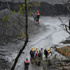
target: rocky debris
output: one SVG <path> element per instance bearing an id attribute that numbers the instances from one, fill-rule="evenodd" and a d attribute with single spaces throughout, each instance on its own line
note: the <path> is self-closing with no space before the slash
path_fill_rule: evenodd
<path id="1" fill-rule="evenodd" d="M 8 9 L 5 9 L 1 11 L 0 14 L 0 21 L 1 19 L 0 24 L 0 45 L 5 45 L 9 42 L 14 40 L 13 39 L 21 40 L 25 40 L 25 17 L 21 15 L 19 15 L 19 14 L 15 12 L 14 15 L 12 11 Z M 28 26 L 29 24 L 28 31 L 30 38 L 32 35 L 33 34 L 38 34 L 36 33 L 40 32 L 40 26 L 35 24 L 33 21 L 28 20 Z M 7 18 L 6 22 L 5 20 L 4 22 L 3 18 Z M 44 26 L 42 26 L 43 28 L 44 30 Z M 12 15 L 11 16 L 11 14 L 12 14 Z"/>
<path id="2" fill-rule="evenodd" d="M 69 12 L 66 5 L 64 4 L 57 4 L 53 5 L 46 3 L 43 2 L 43 4 L 42 2 L 39 8 L 38 6 L 36 10 L 39 10 L 41 14 L 41 15 L 46 16 L 52 16 L 61 15 L 65 15 L 69 14 Z"/>
<path id="3" fill-rule="evenodd" d="M 8 50 L 6 49 L 0 49 L 0 70 L 5 70 L 5 69 L 9 70 L 10 68 L 11 63 L 9 62 L 5 59 L 5 55 L 8 55 Z"/>
<path id="4" fill-rule="evenodd" d="M 44 70 L 70 70 L 70 62 L 66 63 L 68 62 L 63 62 L 63 60 L 59 60 L 53 59 L 52 61 L 51 59 L 49 63 L 49 60 L 43 61 L 41 61 L 41 66 L 42 66 Z"/>
<path id="5" fill-rule="evenodd" d="M 22 20 L 22 16 L 18 15 L 20 14 L 15 13 L 11 15 L 11 13 L 13 13 L 11 10 L 5 9 L 1 11 L 0 14 L 1 17 L 0 18 L 1 22 L 0 20 L 0 45 L 5 44 L 12 40 L 12 39 L 17 38 L 20 34 L 21 36 L 23 31 L 25 34 L 25 29 L 24 28 L 25 24 L 25 19 L 23 17 L 24 20 Z M 3 18 L 7 19 L 5 20 L 5 22 Z M 24 36 L 23 37 L 24 39 Z"/>
<path id="6" fill-rule="evenodd" d="M 70 14 L 69 9 L 68 11 L 67 7 L 65 3 L 63 4 L 58 4 L 53 1 L 55 4 L 53 5 L 45 2 L 41 2 L 40 7 L 36 7 L 34 4 L 31 8 L 30 6 L 30 12 L 31 10 L 34 11 L 39 10 L 41 15 L 44 16 L 51 16 L 62 15 L 66 15 Z M 8 2 L 8 5 L 7 4 L 7 2 L 0 2 L 0 10 L 4 10 L 2 9 L 8 8 L 8 6 L 9 5 L 9 8 L 12 10 L 16 10 L 16 13 L 19 9 L 18 6 L 23 4 L 21 3 L 23 2 L 15 3 L 17 2 L 11 3 L 13 2 Z M 31 2 L 30 1 L 30 3 L 31 3 Z"/>
<path id="7" fill-rule="evenodd" d="M 70 40 L 64 40 L 66 41 L 62 42 L 64 44 L 70 44 Z"/>
<path id="8" fill-rule="evenodd" d="M 58 70 L 70 70 L 70 64 L 69 66 L 67 65 L 68 66 L 63 66 L 58 68 Z"/>
<path id="9" fill-rule="evenodd" d="M 5 70 L 5 69 L 9 70 L 10 68 L 8 61 L 5 60 L 0 58 L 0 70 Z"/>
<path id="10" fill-rule="evenodd" d="M 65 41 L 64 41 L 60 43 L 66 44 L 70 44 L 70 35 Z"/>

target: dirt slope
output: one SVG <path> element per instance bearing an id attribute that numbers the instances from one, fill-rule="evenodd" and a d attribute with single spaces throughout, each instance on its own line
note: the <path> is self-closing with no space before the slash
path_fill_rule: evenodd
<path id="1" fill-rule="evenodd" d="M 25 40 L 25 33 L 24 35 L 25 31 L 25 20 L 24 16 L 18 15 L 20 14 L 15 13 L 11 15 L 9 15 L 13 12 L 11 10 L 5 9 L 1 11 L 0 12 L 0 64 L 1 62 L 0 66 L 0 70 L 5 70 L 7 67 L 7 70 L 10 69 L 9 66 L 10 64 L 8 60 L 6 60 L 8 59 L 4 57 L 9 56 L 13 55 L 10 53 L 13 53 L 15 50 L 15 52 L 20 50 L 21 46 L 22 47 L 24 43 L 25 42 L 21 40 Z M 41 28 L 43 31 L 45 28 L 45 26 L 41 26 L 37 24 L 30 20 L 28 20 L 28 27 L 29 25 L 28 29 L 29 39 L 32 37 L 33 37 L 40 32 L 41 32 Z M 5 21 L 2 19 L 6 16 L 6 17 L 10 17 Z"/>
<path id="2" fill-rule="evenodd" d="M 12 15 L 11 16 L 12 13 L 13 12 L 7 9 L 5 9 L 1 11 L 0 14 L 0 45 L 4 45 L 11 41 L 13 40 L 11 39 L 23 39 L 24 41 L 25 37 L 25 18 L 22 16 L 16 13 L 15 13 Z M 29 31 L 30 37 L 33 33 L 34 34 L 39 32 L 39 26 L 34 23 L 34 22 L 29 20 L 28 22 L 29 26 L 28 33 Z M 6 15 L 7 19 L 8 20 L 4 21 L 3 18 L 5 18 Z"/>

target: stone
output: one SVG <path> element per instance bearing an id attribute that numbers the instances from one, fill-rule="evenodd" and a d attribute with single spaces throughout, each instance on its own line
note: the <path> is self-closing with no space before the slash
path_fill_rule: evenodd
<path id="1" fill-rule="evenodd" d="M 70 70 L 70 66 L 64 66 L 64 69 L 66 70 Z"/>

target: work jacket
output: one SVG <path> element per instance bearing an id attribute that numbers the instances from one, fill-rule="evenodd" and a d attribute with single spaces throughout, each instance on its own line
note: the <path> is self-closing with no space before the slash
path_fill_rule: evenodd
<path id="1" fill-rule="evenodd" d="M 29 61 L 27 60 L 24 61 L 25 66 L 29 66 Z"/>

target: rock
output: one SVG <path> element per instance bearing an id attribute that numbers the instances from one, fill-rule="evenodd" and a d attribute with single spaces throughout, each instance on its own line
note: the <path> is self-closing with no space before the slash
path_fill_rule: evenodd
<path id="1" fill-rule="evenodd" d="M 70 70 L 70 66 L 64 66 L 64 69 L 66 70 Z"/>
<path id="2" fill-rule="evenodd" d="M 63 67 L 59 67 L 58 70 L 63 70 Z"/>
<path id="3" fill-rule="evenodd" d="M 46 2 L 46 0 L 44 1 L 42 0 L 41 3 L 40 7 L 35 7 L 33 6 L 30 8 L 31 9 L 34 11 L 34 10 L 39 10 L 42 16 L 50 16 L 50 15 L 55 16 L 55 15 L 64 15 L 65 14 L 66 15 L 66 14 L 69 14 L 70 12 L 67 10 L 67 7 L 66 4 L 58 4 L 56 3 L 57 1 L 55 2 L 55 1 L 49 1 L 55 3 L 53 6 L 53 5 L 47 2 Z M 11 10 L 15 10 L 18 11 L 18 7 L 17 6 L 20 4 L 21 5 L 22 3 L 18 3 L 16 2 L 16 3 L 14 2 L 13 4 L 12 2 L 8 2 L 9 5 Z M 8 8 L 7 3 L 6 2 L 0 2 L 1 4 L 0 8 L 1 10 L 6 8 Z M 60 2 L 62 2 L 60 1 Z M 35 9 L 33 10 L 33 9 Z M 16 0 L 17 1 L 17 0 Z M 38 1 L 38 0 L 37 1 Z M 46 8 L 46 9 L 45 9 Z"/>
<path id="4" fill-rule="evenodd" d="M 66 66 L 70 65 L 70 63 L 66 63 Z"/>

